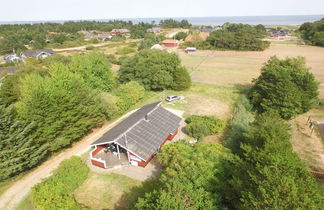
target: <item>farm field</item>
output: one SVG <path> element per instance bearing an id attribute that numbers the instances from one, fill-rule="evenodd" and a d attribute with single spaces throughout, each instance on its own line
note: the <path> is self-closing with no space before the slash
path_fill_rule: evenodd
<path id="1" fill-rule="evenodd" d="M 191 73 L 192 81 L 223 86 L 240 87 L 246 87 L 250 85 L 253 78 L 255 78 L 259 75 L 262 64 L 268 60 L 272 56 L 276 56 L 280 58 L 302 56 L 306 57 L 306 63 L 311 69 L 311 71 L 319 82 L 324 82 L 324 48 L 319 47 L 272 43 L 269 49 L 262 52 L 254 52 L 250 51 L 246 52 L 232 51 L 201 51 L 191 54 L 187 54 L 179 50 L 178 53 L 181 58 L 183 63 Z M 322 87 L 320 91 L 320 97 L 324 99 L 324 88 Z"/>

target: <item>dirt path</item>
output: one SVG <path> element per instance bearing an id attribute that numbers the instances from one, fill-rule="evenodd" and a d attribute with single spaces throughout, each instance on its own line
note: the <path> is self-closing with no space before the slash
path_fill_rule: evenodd
<path id="1" fill-rule="evenodd" d="M 117 120 L 113 122 L 108 122 L 104 124 L 101 128 L 95 130 L 90 134 L 81 140 L 70 148 L 62 152 L 58 155 L 47 161 L 15 183 L 2 194 L 0 198 L 0 209 L 4 209 L 13 210 L 18 203 L 24 198 L 35 184 L 39 183 L 43 179 L 51 175 L 51 174 L 58 166 L 62 161 L 71 157 L 75 155 L 79 156 L 83 154 L 88 151 L 92 142 L 96 140 L 100 137 L 112 127 L 135 111 L 134 109 Z"/>

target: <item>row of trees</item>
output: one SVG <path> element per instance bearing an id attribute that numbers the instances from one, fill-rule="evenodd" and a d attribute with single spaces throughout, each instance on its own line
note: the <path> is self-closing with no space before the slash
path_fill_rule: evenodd
<path id="1" fill-rule="evenodd" d="M 212 31 L 206 41 L 201 40 L 190 42 L 185 43 L 184 46 L 191 46 L 196 47 L 199 49 L 220 49 L 241 50 L 245 50 L 260 51 L 264 50 L 270 46 L 270 42 L 261 40 L 266 36 L 266 31 L 263 25 L 252 26 L 245 24 L 230 24 L 228 23 L 223 25 L 221 30 Z"/>
<path id="2" fill-rule="evenodd" d="M 313 22 L 314 23 L 308 22 L 307 22 L 301 25 L 299 29 L 301 36 L 306 42 L 313 45 L 320 46 L 324 47 L 324 18 L 321 19 L 321 20 Z"/>
<path id="3" fill-rule="evenodd" d="M 55 47 L 59 47 L 64 43 L 70 41 L 70 45 L 81 45 L 84 41 L 82 35 L 77 33 L 78 31 L 85 30 L 93 30 L 106 32 L 110 32 L 114 29 L 125 28 L 131 30 L 131 38 L 137 39 L 138 38 L 144 38 L 147 29 L 152 27 L 155 23 L 146 23 L 142 22 L 135 24 L 131 21 L 125 21 L 116 20 L 112 21 L 103 22 L 93 21 L 81 21 L 75 22 L 71 21 L 62 23 L 50 23 L 26 24 L 0 25 L 0 55 L 13 53 L 13 49 L 18 53 L 27 49 L 25 46 L 27 45 L 31 46 L 35 49 L 41 49 L 48 46 Z M 160 24 L 162 27 L 181 28 L 188 28 L 192 25 L 186 20 L 178 21 L 171 19 L 166 20 L 161 20 Z M 47 44 L 46 40 L 50 40 L 51 43 Z"/>

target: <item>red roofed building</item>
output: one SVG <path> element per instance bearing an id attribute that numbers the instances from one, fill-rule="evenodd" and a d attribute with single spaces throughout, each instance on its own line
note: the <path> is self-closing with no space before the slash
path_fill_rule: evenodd
<path id="1" fill-rule="evenodd" d="M 179 41 L 177 40 L 172 39 L 168 39 L 163 41 L 162 40 L 162 45 L 166 47 L 177 47 L 179 43 Z"/>

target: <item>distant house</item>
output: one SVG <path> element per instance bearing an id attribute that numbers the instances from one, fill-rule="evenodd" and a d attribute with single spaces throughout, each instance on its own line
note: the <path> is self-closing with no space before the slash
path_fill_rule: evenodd
<path id="1" fill-rule="evenodd" d="M 98 34 L 97 37 L 98 39 L 103 40 L 103 41 L 108 40 L 112 38 L 112 35 L 105 33 L 100 33 L 102 34 Z"/>
<path id="2" fill-rule="evenodd" d="M 120 34 L 129 34 L 130 32 L 130 30 L 128 29 L 114 29 L 110 32 L 115 35 Z"/>
<path id="3" fill-rule="evenodd" d="M 146 105 L 142 107 L 107 132 L 100 138 L 91 144 L 94 148 L 90 153 L 90 157 L 92 164 L 103 168 L 111 168 L 117 165 L 127 164 L 144 167 L 151 161 L 154 156 L 160 149 L 164 145 L 167 140 L 172 140 L 177 133 L 180 125 L 181 118 L 162 107 L 160 102 L 155 103 Z"/>
<path id="4" fill-rule="evenodd" d="M 160 33 L 161 32 L 161 28 L 158 26 L 157 26 L 147 29 L 147 32 L 150 33 Z"/>
<path id="5" fill-rule="evenodd" d="M 201 41 L 199 40 L 203 41 L 205 40 L 209 37 L 209 33 L 207 32 L 200 32 L 199 34 L 195 36 L 196 35 L 190 34 L 186 37 L 184 41 L 187 42 Z"/>
<path id="6" fill-rule="evenodd" d="M 9 56 L 5 56 L 4 59 L 7 63 L 20 62 L 22 62 L 23 61 L 21 57 L 20 56 L 12 55 L 7 55 Z"/>
<path id="7" fill-rule="evenodd" d="M 22 53 L 21 56 L 22 59 L 28 58 L 32 58 L 41 59 L 45 58 L 54 54 L 54 51 L 51 49 L 39 49 L 35 50 L 29 50 Z"/>
<path id="8" fill-rule="evenodd" d="M 215 30 L 212 28 L 202 28 L 201 27 L 200 32 L 209 33 L 213 32 Z"/>
<path id="9" fill-rule="evenodd" d="M 162 45 L 158 44 L 156 44 L 152 46 L 151 49 L 160 50 L 165 50 L 165 49 Z"/>
<path id="10" fill-rule="evenodd" d="M 165 47 L 177 47 L 179 43 L 179 41 L 174 39 L 167 39 L 162 41 L 162 45 Z"/>
<path id="11" fill-rule="evenodd" d="M 87 41 L 92 40 L 90 39 L 94 38 L 94 36 L 91 32 L 82 30 L 83 31 L 79 31 L 77 32 L 83 34 L 84 40 Z"/>

